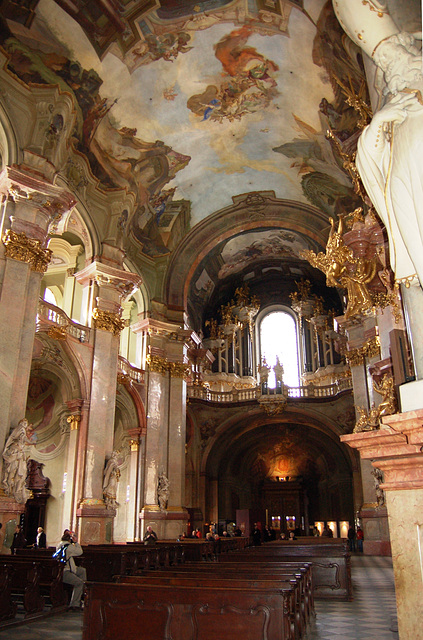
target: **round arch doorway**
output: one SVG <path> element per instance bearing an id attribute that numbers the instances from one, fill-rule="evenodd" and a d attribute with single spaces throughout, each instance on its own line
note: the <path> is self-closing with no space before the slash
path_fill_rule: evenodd
<path id="1" fill-rule="evenodd" d="M 224 530 L 229 523 L 236 522 L 248 535 L 254 522 L 271 525 L 280 533 L 295 529 L 299 535 L 311 535 L 315 523 L 330 522 L 335 535 L 346 535 L 347 523 L 352 523 L 354 516 L 353 471 L 357 468 L 354 459 L 332 430 L 298 415 L 295 421 L 286 416 L 282 419 L 252 419 L 249 423 L 244 415 L 217 434 L 207 453 L 207 458 L 204 462 L 205 481 L 205 516 L 209 521 L 218 520 L 220 531 Z"/>

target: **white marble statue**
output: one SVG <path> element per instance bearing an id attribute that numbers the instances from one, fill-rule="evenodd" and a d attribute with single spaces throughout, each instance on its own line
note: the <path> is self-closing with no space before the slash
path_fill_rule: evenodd
<path id="1" fill-rule="evenodd" d="M 7 440 L 5 446 L 3 453 L 3 474 L 2 485 L 7 495 L 11 496 L 17 503 L 25 503 L 29 497 L 29 493 L 25 486 L 27 471 L 27 461 L 26 446 L 30 445 L 33 434 L 32 425 L 29 424 L 27 419 L 22 419 L 12 431 Z"/>
<path id="2" fill-rule="evenodd" d="M 158 489 L 157 491 L 159 507 L 161 511 L 165 510 L 169 499 L 170 491 L 170 483 L 166 475 L 162 472 L 159 476 L 158 481 Z"/>
<path id="3" fill-rule="evenodd" d="M 385 4 L 373 0 L 364 4 L 361 0 L 335 0 L 334 7 L 343 28 L 362 50 L 371 57 L 377 68 L 375 86 L 380 89 L 380 107 L 375 113 L 369 126 L 364 129 L 358 143 L 356 163 L 364 185 L 387 230 L 390 246 L 390 261 L 397 281 L 409 283 L 417 276 L 423 286 L 423 165 L 421 158 L 423 139 L 423 86 L 421 44 L 412 34 L 402 32 L 392 19 Z"/>
<path id="4" fill-rule="evenodd" d="M 119 506 L 117 499 L 117 487 L 120 477 L 120 470 L 118 464 L 120 452 L 118 451 L 113 451 L 105 467 L 103 483 L 103 495 L 106 506 L 110 508 L 115 508 Z"/>

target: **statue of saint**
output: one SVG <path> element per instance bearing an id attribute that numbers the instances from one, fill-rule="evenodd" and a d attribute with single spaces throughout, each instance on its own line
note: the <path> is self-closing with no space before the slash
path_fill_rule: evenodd
<path id="1" fill-rule="evenodd" d="M 31 444 L 34 431 L 26 418 L 20 420 L 17 426 L 13 429 L 6 442 L 3 454 L 3 474 L 2 485 L 6 493 L 19 503 L 26 503 L 29 493 L 25 486 L 27 471 L 27 463 L 26 446 Z"/>
<path id="2" fill-rule="evenodd" d="M 337 0 L 333 5 L 341 25 L 350 37 L 373 61 L 376 66 L 375 85 L 380 93 L 378 107 L 370 124 L 363 131 L 358 143 L 356 164 L 366 190 L 385 226 L 389 237 L 391 266 L 395 273 L 396 280 L 409 285 L 417 276 L 423 286 L 423 166 L 421 162 L 421 147 L 423 143 L 423 84 L 421 44 L 412 34 L 403 32 L 391 17 L 385 4 L 372 0 L 365 3 L 360 0 Z"/>
<path id="3" fill-rule="evenodd" d="M 169 499 L 170 491 L 170 483 L 166 475 L 162 472 L 159 476 L 158 481 L 158 488 L 157 493 L 159 506 L 161 511 L 165 510 Z"/>
<path id="4" fill-rule="evenodd" d="M 118 463 L 120 451 L 113 451 L 106 465 L 104 473 L 103 488 L 103 495 L 105 504 L 109 508 L 115 508 L 119 506 L 117 499 L 117 485 L 121 475 Z"/>

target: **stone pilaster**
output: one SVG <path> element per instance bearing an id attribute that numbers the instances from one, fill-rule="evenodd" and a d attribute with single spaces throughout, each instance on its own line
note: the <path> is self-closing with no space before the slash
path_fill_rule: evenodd
<path id="1" fill-rule="evenodd" d="M 148 347 L 147 369 L 148 373 L 147 390 L 147 427 L 145 439 L 145 478 L 143 506 L 140 513 L 142 535 L 150 523 L 160 538 L 176 538 L 186 525 L 187 514 L 184 508 L 185 458 L 186 386 L 184 378 L 188 366 L 185 356 L 187 345 L 191 332 L 183 330 L 177 324 L 153 319 L 145 319 L 133 326 L 132 330 L 137 333 L 143 333 Z M 169 495 L 166 506 L 160 510 L 158 500 L 158 489 L 159 477 L 162 473 L 169 481 Z"/>
<path id="2" fill-rule="evenodd" d="M 3 224 L 1 231 L 0 258 L 1 287 L 0 296 L 0 325 L 2 329 L 0 336 L 0 450 L 2 450 L 8 433 L 25 415 L 26 403 L 35 330 L 35 324 L 41 279 L 50 261 L 51 252 L 47 247 L 49 225 L 69 211 L 75 202 L 68 192 L 26 171 L 9 167 L 4 169 L 0 175 L 0 193 L 7 199 Z"/>
<path id="3" fill-rule="evenodd" d="M 85 446 L 84 485 L 82 491 L 82 498 L 77 514 L 79 521 L 79 535 L 82 543 L 93 543 L 112 542 L 113 533 L 112 528 L 115 510 L 106 508 L 103 499 L 103 474 L 106 458 L 111 456 L 113 448 L 115 406 L 118 366 L 119 337 L 123 324 L 120 316 L 122 298 L 127 296 L 139 286 L 141 278 L 124 270 L 96 261 L 75 275 L 79 283 L 91 292 L 86 298 L 91 301 L 90 320 L 94 330 L 94 343 L 93 366 L 91 379 L 90 408 Z"/>
<path id="4" fill-rule="evenodd" d="M 359 451 L 362 458 L 371 462 L 372 466 L 383 473 L 383 481 L 379 487 L 385 492 L 390 534 L 395 582 L 400 640 L 420 637 L 423 606 L 421 595 L 423 588 L 422 556 L 423 552 L 423 410 L 417 410 L 382 418 L 383 426 L 378 430 L 342 436 L 340 440 Z"/>
<path id="5" fill-rule="evenodd" d="M 140 450 L 139 431 L 135 430 L 129 434 L 133 437 L 130 441 L 130 457 L 128 467 L 128 483 L 131 488 L 129 496 L 129 501 L 127 505 L 126 539 L 130 542 L 137 540 L 138 509 L 138 493 L 140 466 Z"/>
<path id="6" fill-rule="evenodd" d="M 67 402 L 69 413 L 67 420 L 69 427 L 69 438 L 65 468 L 66 478 L 66 486 L 63 495 L 62 525 L 61 530 L 68 528 L 74 531 L 76 523 L 75 517 L 76 511 L 77 493 L 78 459 L 78 444 L 81 423 L 83 415 L 83 409 L 84 401 L 81 399 L 76 399 Z"/>

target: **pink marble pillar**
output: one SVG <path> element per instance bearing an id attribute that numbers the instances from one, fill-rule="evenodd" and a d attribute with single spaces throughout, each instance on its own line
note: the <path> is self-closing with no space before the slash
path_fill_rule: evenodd
<path id="1" fill-rule="evenodd" d="M 140 512 L 141 536 L 150 523 L 160 538 L 176 538 L 186 527 L 187 513 L 183 507 L 185 475 L 185 438 L 186 406 L 186 385 L 184 377 L 188 364 L 184 362 L 184 355 L 191 332 L 183 330 L 179 325 L 161 320 L 146 318 L 131 328 L 136 333 L 142 333 L 147 343 L 148 354 L 147 363 L 148 376 L 147 381 L 147 426 L 145 438 L 143 505 Z M 165 508 L 160 509 L 158 498 L 159 475 L 165 475 L 169 483 L 169 498 Z"/>
<path id="2" fill-rule="evenodd" d="M 423 614 L 423 601 L 421 595 L 423 591 L 423 437 L 423 409 L 384 417 L 382 421 L 384 425 L 378 430 L 341 436 L 341 440 L 359 451 L 362 458 L 371 461 L 372 466 L 381 470 L 384 477 L 380 487 L 385 491 L 390 534 L 395 581 L 398 615 L 399 635 L 401 640 L 421 637 L 421 622 Z"/>
<path id="3" fill-rule="evenodd" d="M 39 173 L 34 174 L 28 169 L 22 170 L 15 167 L 6 167 L 0 175 L 0 192 L 7 200 L 0 247 L 0 325 L 2 329 L 0 336 L 0 351 L 1 355 L 0 374 L 0 451 L 3 447 L 10 429 L 16 426 L 25 415 L 27 394 L 36 324 L 36 318 L 41 279 L 49 263 L 51 252 L 47 249 L 49 225 L 69 211 L 74 204 L 73 197 L 66 191 L 41 178 Z"/>
<path id="4" fill-rule="evenodd" d="M 118 366 L 119 335 L 123 325 L 120 317 L 122 297 L 126 297 L 139 286 L 142 278 L 103 262 L 94 261 L 75 276 L 79 283 L 92 291 L 87 298 L 92 301 L 91 321 L 95 331 L 94 340 L 93 366 L 91 374 L 90 405 L 87 432 L 85 438 L 85 457 L 83 473 L 84 481 L 81 501 L 77 512 L 80 541 L 86 544 L 94 544 L 113 541 L 113 519 L 116 514 L 116 510 L 107 508 L 103 499 L 103 475 L 106 459 L 110 457 L 113 450 L 115 403 Z"/>

